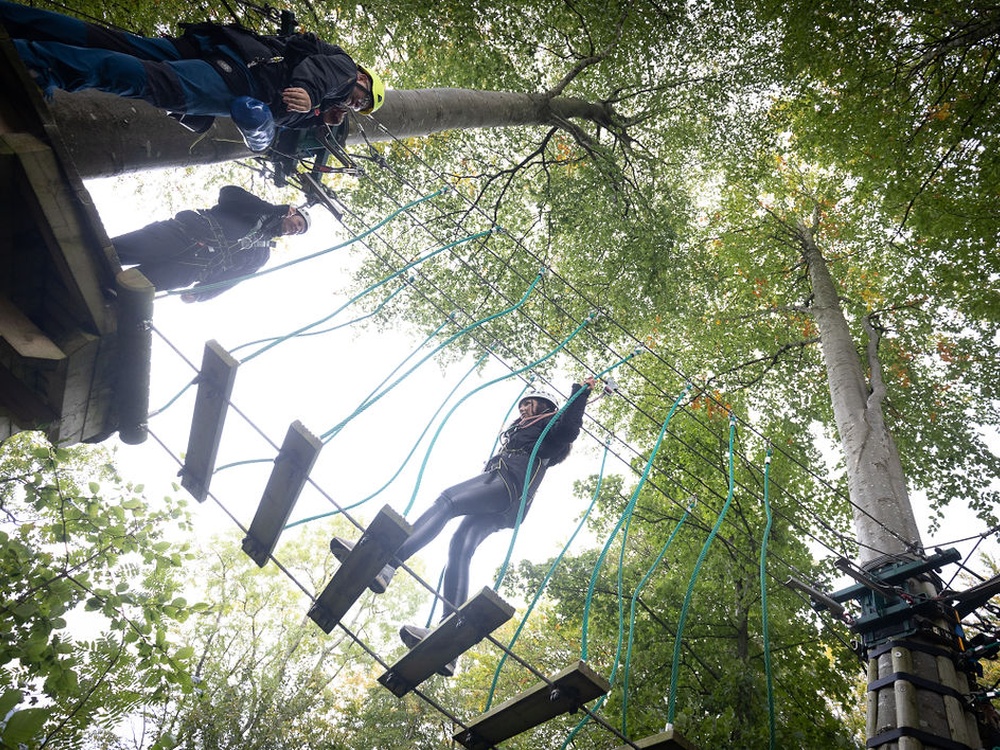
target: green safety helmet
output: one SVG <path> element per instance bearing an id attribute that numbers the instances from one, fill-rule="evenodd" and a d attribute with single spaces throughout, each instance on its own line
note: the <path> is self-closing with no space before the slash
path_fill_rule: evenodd
<path id="1" fill-rule="evenodd" d="M 358 69 L 369 77 L 371 81 L 372 106 L 368 108 L 360 110 L 360 114 L 370 114 L 377 110 L 383 105 L 385 97 L 385 87 L 384 83 L 380 77 L 369 69 L 358 64 Z"/>

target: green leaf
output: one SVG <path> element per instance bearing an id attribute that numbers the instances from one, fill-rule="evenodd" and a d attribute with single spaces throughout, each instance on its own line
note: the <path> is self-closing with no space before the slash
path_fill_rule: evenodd
<path id="1" fill-rule="evenodd" d="M 51 709 L 43 708 L 28 708 L 14 713 L 8 720 L 0 737 L 5 747 L 17 747 L 20 743 L 29 744 L 38 734 L 51 713 Z"/>

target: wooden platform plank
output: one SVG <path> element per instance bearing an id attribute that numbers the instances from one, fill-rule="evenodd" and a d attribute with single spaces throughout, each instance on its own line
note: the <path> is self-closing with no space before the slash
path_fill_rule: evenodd
<path id="1" fill-rule="evenodd" d="M 412 532 L 411 526 L 398 514 L 386 505 L 375 518 L 349 555 L 333 576 L 308 612 L 309 617 L 326 633 L 330 633 L 364 591 L 384 565 L 392 559 L 395 553 Z"/>
<path id="2" fill-rule="evenodd" d="M 199 502 L 203 502 L 207 497 L 221 437 L 239 363 L 216 340 L 206 342 L 201 370 L 198 379 L 198 388 L 184 466 L 181 471 L 182 484 Z"/>
<path id="3" fill-rule="evenodd" d="M 33 135 L 22 133 L 1 133 L 0 139 L 18 161 L 23 172 L 23 193 L 36 219 L 58 273 L 74 306 L 74 313 L 81 318 L 85 329 L 99 333 L 108 332 L 108 317 L 105 313 L 106 303 L 101 289 L 112 284 L 106 258 L 98 256 L 87 244 L 87 239 L 93 236 L 83 225 L 80 214 L 72 196 L 65 183 L 64 175 L 52 149 Z"/>
<path id="4" fill-rule="evenodd" d="M 632 745 L 623 745 L 615 750 L 632 750 L 637 747 L 641 750 L 699 750 L 696 746 L 673 729 L 669 729 L 661 733 L 634 741 Z"/>
<path id="5" fill-rule="evenodd" d="M 27 358 L 57 361 L 65 358 L 66 354 L 8 299 L 4 296 L 0 296 L 0 337 L 7 341 L 14 350 L 22 357 Z"/>
<path id="6" fill-rule="evenodd" d="M 490 710 L 471 723 L 468 728 L 454 735 L 454 739 L 469 750 L 487 750 L 493 746 L 564 713 L 573 713 L 586 703 L 610 691 L 610 683 L 604 678 L 591 670 L 584 661 L 579 661 L 545 682 L 541 682 Z"/>
<path id="7" fill-rule="evenodd" d="M 261 567 L 265 566 L 301 492 L 323 445 L 321 441 L 307 430 L 298 420 L 290 425 L 248 532 L 242 543 L 242 549 Z"/>
<path id="8" fill-rule="evenodd" d="M 396 695 L 402 697 L 436 672 L 441 667 L 462 654 L 512 617 L 515 609 L 489 588 L 484 589 L 448 617 L 425 638 L 393 665 L 379 678 L 379 682 Z"/>

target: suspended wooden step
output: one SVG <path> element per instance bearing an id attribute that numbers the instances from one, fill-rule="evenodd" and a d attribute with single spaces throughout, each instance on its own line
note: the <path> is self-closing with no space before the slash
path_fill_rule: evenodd
<path id="1" fill-rule="evenodd" d="M 479 717 L 464 730 L 454 736 L 455 740 L 470 750 L 485 750 L 564 713 L 574 713 L 584 704 L 607 693 L 611 684 L 589 668 L 585 662 L 580 661 L 556 675 L 549 681 L 542 682 L 510 699 Z"/>
<path id="2" fill-rule="evenodd" d="M 513 616 L 514 608 L 498 596 L 492 589 L 483 587 L 482 591 L 459 608 L 392 666 L 378 681 L 400 698 L 481 640 Z"/>
<path id="3" fill-rule="evenodd" d="M 239 362 L 214 340 L 206 342 L 201 370 L 197 379 L 198 388 L 184 467 L 180 470 L 181 483 L 199 502 L 203 502 L 207 497 L 230 399 Z"/>
<path id="4" fill-rule="evenodd" d="M 248 532 L 242 543 L 243 550 L 261 567 L 265 566 L 317 459 L 323 443 L 296 420 L 290 426 L 282 446 L 275 460 L 273 469 Z"/>
<path id="5" fill-rule="evenodd" d="M 378 514 L 310 608 L 308 615 L 325 633 L 330 633 L 385 565 L 392 560 L 395 553 L 412 532 L 412 527 L 398 514 L 386 505 Z"/>
<path id="6" fill-rule="evenodd" d="M 636 747 L 642 750 L 698 750 L 696 746 L 672 729 L 669 729 L 664 732 L 656 735 L 633 741 L 632 745 L 623 745 L 615 750 L 631 750 Z"/>

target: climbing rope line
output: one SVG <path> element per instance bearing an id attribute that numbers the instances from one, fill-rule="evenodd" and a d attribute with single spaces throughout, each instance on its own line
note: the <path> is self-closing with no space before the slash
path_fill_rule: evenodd
<path id="1" fill-rule="evenodd" d="M 772 455 L 770 445 L 768 447 L 765 459 L 763 498 L 766 520 L 765 528 L 762 534 L 760 557 L 760 579 L 762 622 L 762 634 L 769 717 L 769 748 L 774 749 L 776 740 L 774 690 L 773 686 L 769 629 L 769 615 L 767 593 L 766 561 L 767 551 L 773 520 L 769 498 L 769 478 Z"/>
<path id="2" fill-rule="evenodd" d="M 248 342 L 238 345 L 230 349 L 228 353 L 233 354 L 241 349 L 260 344 L 273 343 L 277 344 L 296 336 L 300 338 L 305 337 L 323 335 L 355 324 L 376 316 L 380 312 L 408 286 L 404 283 L 391 293 L 371 311 L 348 321 L 319 331 L 306 331 L 289 335 L 269 337 Z M 332 318 L 345 308 L 341 307 L 330 316 Z M 240 360 L 241 363 L 247 360 Z"/>
<path id="3" fill-rule="evenodd" d="M 906 545 L 908 542 L 878 519 L 873 517 L 867 510 L 859 507 L 841 490 L 830 484 L 828 480 L 821 476 L 813 469 L 785 451 L 781 451 L 785 457 L 845 501 L 855 507 L 858 512 L 868 516 L 888 533 Z M 395 138 L 384 126 L 380 126 L 399 146 L 407 151 L 413 159 L 433 173 L 440 181 L 446 182 L 443 176 L 404 143 Z M 589 298 L 565 279 L 556 275 L 556 277 L 580 298 L 589 302 Z M 666 367 L 686 380 L 691 380 L 685 374 L 675 368 L 660 355 L 656 354 L 658 360 Z M 389 169 L 399 182 L 414 190 L 414 186 L 388 164 Z M 634 341 L 641 343 L 626 329 L 613 318 L 609 318 L 614 326 Z M 472 210 L 484 215 L 480 207 L 458 193 L 459 197 L 465 200 Z M 530 256 L 537 260 L 542 260 L 522 243 L 518 242 L 521 248 Z M 767 439 L 749 423 L 740 422 L 761 438 Z M 706 395 L 720 406 L 725 406 L 710 394 Z M 658 388 L 655 383 L 646 378 L 647 382 Z M 810 511 L 811 515 L 818 518 L 814 511 Z M 832 550 L 839 555 L 839 551 Z M 878 551 L 884 553 L 883 549 Z"/>
<path id="4" fill-rule="evenodd" d="M 390 274 L 352 297 L 333 313 L 319 321 L 309 324 L 263 347 L 240 361 L 245 362 L 256 357 L 275 346 L 280 342 L 296 336 L 309 329 L 325 322 L 348 306 L 403 274 L 412 268 L 435 257 L 440 254 L 457 246 L 490 234 L 493 230 L 486 230 L 454 241 L 436 249 L 425 255 L 411 261 L 398 270 Z"/>
<path id="5" fill-rule="evenodd" d="M 681 645 L 685 625 L 695 585 L 703 563 L 729 508 L 735 492 L 735 451 L 736 419 L 731 414 L 729 436 L 729 496 L 712 530 L 704 544 L 690 576 L 688 587 L 680 612 L 675 639 L 668 702 L 668 712 L 667 721 L 669 725 L 673 725 L 676 709 L 677 685 L 679 673 Z"/>
<path id="6" fill-rule="evenodd" d="M 508 649 L 513 649 L 516 644 L 534 609 L 559 565 L 587 521 L 597 502 L 603 482 L 608 453 L 609 441 L 606 441 L 601 463 L 595 487 L 589 504 L 571 535 L 551 565 L 528 606 L 507 646 Z M 494 672 L 493 679 L 483 711 L 488 710 L 492 702 L 502 669 L 506 662 L 506 652 L 501 657 Z"/>
<path id="7" fill-rule="evenodd" d="M 472 324 L 461 329 L 438 345 L 378 394 L 367 398 L 353 413 L 322 435 L 321 439 L 327 442 L 339 433 L 348 422 L 382 398 L 428 360 L 443 349 L 465 334 L 478 328 L 490 321 L 504 316 L 516 310 L 528 300 L 543 275 L 541 271 L 536 278 L 529 286 L 520 300 L 512 306 L 477 320 Z"/>
<path id="8" fill-rule="evenodd" d="M 355 503 L 344 506 L 342 510 L 331 511 L 305 518 L 286 524 L 282 530 L 286 530 L 295 526 L 336 515 L 344 511 L 352 510 L 363 505 L 380 494 L 395 481 L 414 454 L 417 448 L 444 407 L 466 380 L 479 368 L 489 355 L 484 353 L 468 370 L 442 401 L 430 418 L 418 437 L 409 452 L 387 482 L 382 485 L 376 490 Z"/>

